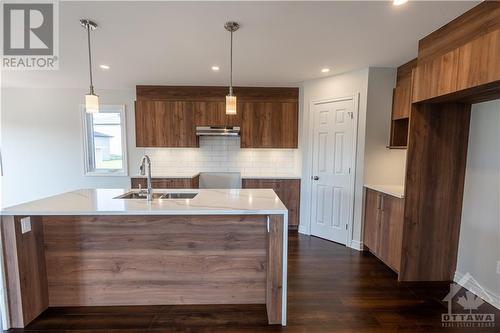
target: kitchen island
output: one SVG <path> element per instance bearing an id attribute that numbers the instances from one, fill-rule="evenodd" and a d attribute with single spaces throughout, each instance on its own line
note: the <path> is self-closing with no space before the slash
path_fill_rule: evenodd
<path id="1" fill-rule="evenodd" d="M 117 199 L 128 191 L 120 189 L 85 189 L 62 194 L 3 209 L 1 226 L 4 269 L 6 277 L 7 303 L 9 326 L 22 328 L 49 307 L 86 306 L 213 304 L 266 304 L 268 323 L 286 325 L 287 265 L 287 209 L 271 189 L 245 189 L 215 190 L 211 189 L 155 190 L 155 192 L 196 193 L 193 199 L 156 199 L 150 202 L 144 199 Z"/>

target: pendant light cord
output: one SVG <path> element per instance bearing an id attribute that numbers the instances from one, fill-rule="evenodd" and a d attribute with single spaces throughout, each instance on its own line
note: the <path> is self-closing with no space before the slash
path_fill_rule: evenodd
<path id="1" fill-rule="evenodd" d="M 230 56 L 230 90 L 229 95 L 232 96 L 233 94 L 233 81 L 232 79 L 233 75 L 232 71 L 233 73 L 233 31 L 231 31 L 230 34 Z"/>
<path id="2" fill-rule="evenodd" d="M 88 47 L 89 63 L 90 81 L 90 94 L 93 95 L 94 95 L 93 79 L 92 70 L 92 61 L 91 52 L 90 29 L 90 25 L 91 24 L 87 23 L 87 27 L 88 43 Z"/>

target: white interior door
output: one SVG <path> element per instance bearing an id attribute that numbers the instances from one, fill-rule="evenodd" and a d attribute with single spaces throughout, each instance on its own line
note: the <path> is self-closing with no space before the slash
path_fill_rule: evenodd
<path id="1" fill-rule="evenodd" d="M 342 100 L 313 104 L 312 108 L 313 114 L 313 142 L 311 220 L 311 234 L 320 237 L 343 244 L 347 242 L 347 230 L 353 209 L 354 196 L 353 185 L 353 166 L 354 144 L 353 146 L 355 120 L 354 113 L 354 99 Z"/>

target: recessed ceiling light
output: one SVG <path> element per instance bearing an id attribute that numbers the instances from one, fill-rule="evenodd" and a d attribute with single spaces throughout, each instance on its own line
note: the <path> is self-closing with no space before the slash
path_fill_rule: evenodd
<path id="1" fill-rule="evenodd" d="M 220 69 L 220 67 L 218 66 L 213 66 L 210 68 L 214 71 L 219 71 Z"/>
<path id="2" fill-rule="evenodd" d="M 402 5 L 408 2 L 408 0 L 393 0 L 393 5 L 398 6 Z"/>
<path id="3" fill-rule="evenodd" d="M 101 64 L 100 67 L 101 69 L 108 70 L 110 69 L 110 66 L 109 65 Z"/>
<path id="4" fill-rule="evenodd" d="M 330 69 L 328 68 L 325 68 L 321 69 L 322 74 L 323 73 L 327 73 L 330 72 Z"/>

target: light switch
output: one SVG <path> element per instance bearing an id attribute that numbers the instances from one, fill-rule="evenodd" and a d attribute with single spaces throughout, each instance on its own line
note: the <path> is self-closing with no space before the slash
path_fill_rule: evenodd
<path id="1" fill-rule="evenodd" d="M 25 218 L 21 218 L 21 228 L 22 234 L 26 233 L 31 231 L 31 221 L 30 217 L 23 217 Z"/>

